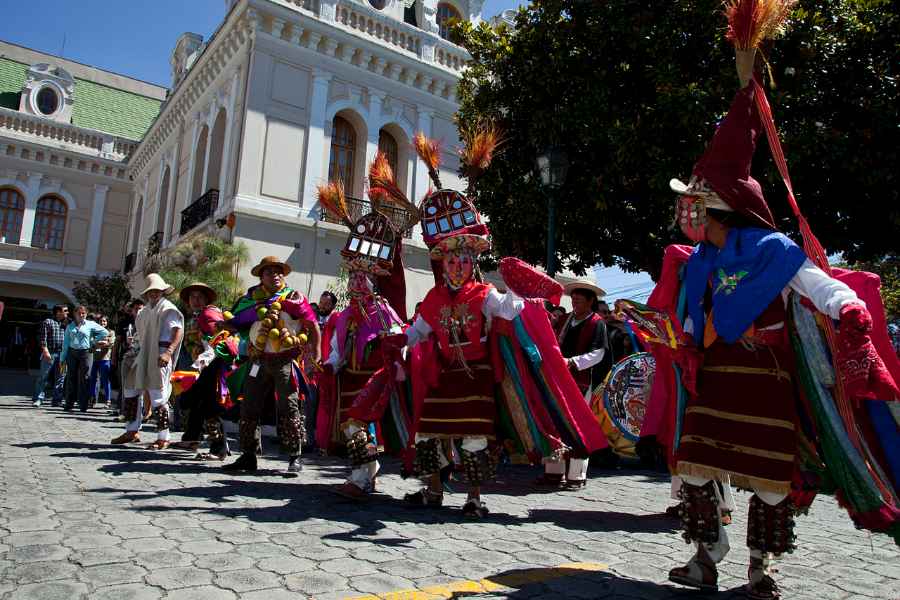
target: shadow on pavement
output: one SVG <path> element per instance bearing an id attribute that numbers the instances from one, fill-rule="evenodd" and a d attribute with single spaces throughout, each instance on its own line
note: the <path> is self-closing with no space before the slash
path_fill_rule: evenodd
<path id="1" fill-rule="evenodd" d="M 663 514 L 641 515 L 612 511 L 568 510 L 552 509 L 534 509 L 529 511 L 529 516 L 536 522 L 549 522 L 566 529 L 592 532 L 673 533 L 681 530 L 679 520 Z"/>

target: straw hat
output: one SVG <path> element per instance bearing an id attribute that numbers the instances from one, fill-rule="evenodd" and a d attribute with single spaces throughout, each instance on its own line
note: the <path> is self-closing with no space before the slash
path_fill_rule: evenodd
<path id="1" fill-rule="evenodd" d="M 604 297 L 606 294 L 605 290 L 604 290 L 591 281 L 586 279 L 581 279 L 568 283 L 564 287 L 565 294 L 571 296 L 574 291 L 584 289 L 595 293 L 598 298 Z"/>
<path id="2" fill-rule="evenodd" d="M 260 276 L 261 271 L 265 268 L 271 266 L 278 267 L 282 270 L 282 274 L 286 276 L 291 272 L 291 267 L 274 256 L 266 256 L 261 259 L 259 264 L 258 264 L 251 269 L 251 274 L 256 277 Z"/>
<path id="3" fill-rule="evenodd" d="M 180 298 L 185 305 L 189 304 L 189 297 L 192 290 L 201 290 L 205 295 L 207 300 L 207 304 L 214 304 L 217 298 L 217 294 L 214 289 L 202 282 L 193 282 L 182 289 L 179 294 Z"/>
<path id="4" fill-rule="evenodd" d="M 140 293 L 143 297 L 150 291 L 154 290 L 161 291 L 164 295 L 168 295 L 174 291 L 174 287 L 166 283 L 160 275 L 156 273 L 150 273 L 146 279 L 147 287 Z"/>

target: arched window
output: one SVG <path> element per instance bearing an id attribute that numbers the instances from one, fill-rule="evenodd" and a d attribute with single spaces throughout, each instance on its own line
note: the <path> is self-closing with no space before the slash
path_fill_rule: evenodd
<path id="1" fill-rule="evenodd" d="M 132 229 L 132 241 L 131 252 L 136 253 L 139 247 L 139 239 L 141 231 L 141 227 L 143 216 L 143 195 L 139 199 L 135 213 L 135 218 Z"/>
<path id="2" fill-rule="evenodd" d="M 63 250 L 63 245 L 67 211 L 67 206 L 63 200 L 55 196 L 46 196 L 38 200 L 32 242 L 32 246 L 56 250 Z"/>
<path id="3" fill-rule="evenodd" d="M 398 149 L 398 145 L 394 137 L 387 131 L 383 129 L 379 131 L 378 149 L 385 155 L 395 177 L 395 178 L 399 177 L 398 170 L 398 158 L 399 154 Z"/>
<path id="4" fill-rule="evenodd" d="M 159 201 L 157 211 L 157 226 L 156 231 L 160 232 L 164 231 L 166 214 L 169 202 L 168 195 L 171 179 L 171 172 L 170 168 L 167 164 L 165 167 L 164 174 L 159 193 Z M 170 236 L 174 235 L 172 231 L 170 231 Z"/>
<path id="5" fill-rule="evenodd" d="M 192 203 L 200 197 L 203 193 L 203 186 L 204 170 L 206 165 L 207 143 L 207 139 L 209 135 L 209 129 L 207 125 L 203 125 L 199 134 L 197 145 L 194 156 L 192 191 L 192 195 L 188 200 L 188 204 Z"/>
<path id="6" fill-rule="evenodd" d="M 444 2 L 440 2 L 437 7 L 436 20 L 439 30 L 439 35 L 445 39 L 449 39 L 449 22 L 451 19 L 460 20 L 462 19 L 460 12 L 451 4 Z"/>
<path id="7" fill-rule="evenodd" d="M 20 240 L 22 224 L 24 212 L 24 198 L 16 189 L 10 188 L 0 188 L 0 242 L 12 244 L 18 244 Z"/>
<path id="8" fill-rule="evenodd" d="M 356 133 L 349 121 L 339 116 L 334 116 L 331 141 L 331 150 L 329 164 L 329 181 L 341 181 L 351 194 L 353 182 L 353 169 L 356 145 Z"/>

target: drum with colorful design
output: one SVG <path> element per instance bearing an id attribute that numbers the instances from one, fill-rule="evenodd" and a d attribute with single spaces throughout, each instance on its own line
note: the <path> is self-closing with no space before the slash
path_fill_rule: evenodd
<path id="1" fill-rule="evenodd" d="M 635 445 L 639 439 L 641 429 L 652 386 L 655 369 L 655 360 L 650 353 L 642 352 L 627 356 L 614 365 L 602 384 L 595 388 L 591 397 L 591 409 L 598 420 L 613 450 L 619 455 L 635 457 Z"/>

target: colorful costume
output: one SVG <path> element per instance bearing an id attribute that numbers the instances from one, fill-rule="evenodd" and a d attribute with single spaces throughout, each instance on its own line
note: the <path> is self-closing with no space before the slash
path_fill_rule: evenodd
<path id="1" fill-rule="evenodd" d="M 327 355 L 323 362 L 323 372 L 319 379 L 320 402 L 317 421 L 319 447 L 335 450 L 345 449 L 353 469 L 348 480 L 334 489 L 337 493 L 357 500 L 373 490 L 378 466 L 378 443 L 388 439 L 398 451 L 405 447 L 408 434 L 408 412 L 405 408 L 405 396 L 403 387 L 390 385 L 388 402 L 372 402 L 374 395 L 364 396 L 359 403 L 361 392 L 374 373 L 386 365 L 382 345 L 383 336 L 402 332 L 403 320 L 384 297 L 376 293 L 375 282 L 389 288 L 393 269 L 397 271 L 402 282 L 401 239 L 388 217 L 378 211 L 378 197 L 373 198 L 374 211 L 353 221 L 347 209 L 342 187 L 338 182 L 319 187 L 319 203 L 348 226 L 350 234 L 343 250 L 344 267 L 349 273 L 348 289 L 350 305 L 329 321 Z M 379 154 L 372 167 L 388 168 L 385 157 Z M 405 300 L 402 296 L 397 299 L 397 308 L 405 313 Z"/>
<path id="2" fill-rule="evenodd" d="M 753 47 L 745 44 L 739 52 L 739 75 L 744 88 L 739 91 L 687 185 L 673 179 L 671 186 L 680 195 L 675 216 L 684 234 L 696 243 L 683 269 L 684 338 L 670 330 L 669 341 L 676 341 L 675 362 L 687 393 L 676 392 L 679 405 L 675 416 L 674 467 L 683 482 L 680 492 L 684 539 L 696 545 L 696 555 L 683 567 L 671 570 L 669 580 L 704 590 L 716 589 L 717 566 L 729 550 L 728 537 L 719 517 L 725 501 L 721 481 L 755 491 L 750 501 L 747 543 L 750 550 L 747 595 L 752 598 L 778 598 L 780 593 L 769 571 L 771 559 L 794 549 L 794 516 L 810 504 L 819 484 L 809 465 L 842 473 L 846 461 L 862 463 L 845 432 L 815 412 L 828 403 L 810 397 L 810 390 L 823 395 L 825 386 L 809 385 L 806 362 L 820 333 L 802 313 L 810 306 L 827 318 L 841 320 L 836 359 L 842 377 L 847 367 L 853 372 L 839 389 L 856 379 L 857 388 L 884 400 L 898 393 L 866 334 L 872 325 L 868 310 L 851 288 L 814 266 L 802 249 L 777 231 L 758 182 L 750 174 L 751 157 L 763 125 L 761 110 L 769 111 L 764 92 L 753 75 Z M 735 38 L 758 26 L 754 1 L 738 1 L 729 6 L 730 32 Z M 880 507 L 865 516 L 878 528 L 896 527 L 898 513 L 894 493 L 884 487 Z M 779 147 L 770 114 L 765 114 L 770 143 Z M 814 420 L 797 410 L 812 400 Z M 848 443 L 841 448 L 828 440 L 831 435 Z M 838 486 L 854 477 L 836 477 Z M 796 335 L 805 322 L 808 335 Z M 677 248 L 666 256 L 677 261 Z M 878 481 L 877 473 L 860 473 Z M 803 384 L 802 395 L 797 397 L 798 382 Z M 673 271 L 672 265 L 664 265 L 664 273 Z M 827 358 L 816 366 L 829 367 Z M 854 489 L 865 481 L 852 480 Z"/>
<path id="3" fill-rule="evenodd" d="M 305 436 L 303 412 L 301 408 L 307 386 L 302 364 L 303 346 L 309 341 L 317 346 L 319 342 L 315 313 L 306 298 L 285 284 L 282 278 L 290 272 L 290 267 L 274 257 L 266 257 L 250 271 L 261 278 L 261 284 L 250 288 L 245 296 L 238 300 L 226 325 L 239 331 L 248 342 L 248 359 L 243 386 L 243 400 L 240 407 L 239 440 L 242 456 L 224 468 L 229 471 L 256 471 L 256 454 L 261 447 L 259 423 L 264 403 L 275 393 L 278 435 L 282 450 L 290 457 L 284 476 L 296 476 L 301 469 L 300 455 L 302 442 Z"/>
<path id="4" fill-rule="evenodd" d="M 405 498 L 407 502 L 420 506 L 441 506 L 443 497 L 439 471 L 459 457 L 470 490 L 463 511 L 466 516 L 483 517 L 488 509 L 480 497 L 480 485 L 494 477 L 499 451 L 534 462 L 552 456 L 555 460 L 570 450 L 589 453 L 603 445 L 603 436 L 562 358 L 545 310 L 539 301 L 525 298 L 559 298 L 562 286 L 518 260 L 508 258 L 501 262 L 501 274 L 512 293 L 503 294 L 477 278 L 476 257 L 490 248 L 487 229 L 471 200 L 457 191 L 442 189 L 437 172 L 439 151 L 435 143 L 419 135 L 415 144 L 438 190 L 429 194 L 418 208 L 425 242 L 430 247 L 436 284 L 421 303 L 419 314 L 406 333 L 385 339 L 387 357 L 398 356 L 402 346 L 410 349 L 409 373 L 414 398 L 413 425 L 409 440 L 415 447 L 413 472 L 427 481 L 429 486 Z M 479 130 L 469 137 L 462 159 L 471 184 L 478 169 L 487 166 L 496 138 L 490 130 Z M 394 188 L 384 186 L 404 207 L 411 204 Z M 376 188 L 381 182 L 376 178 L 372 183 Z"/>

